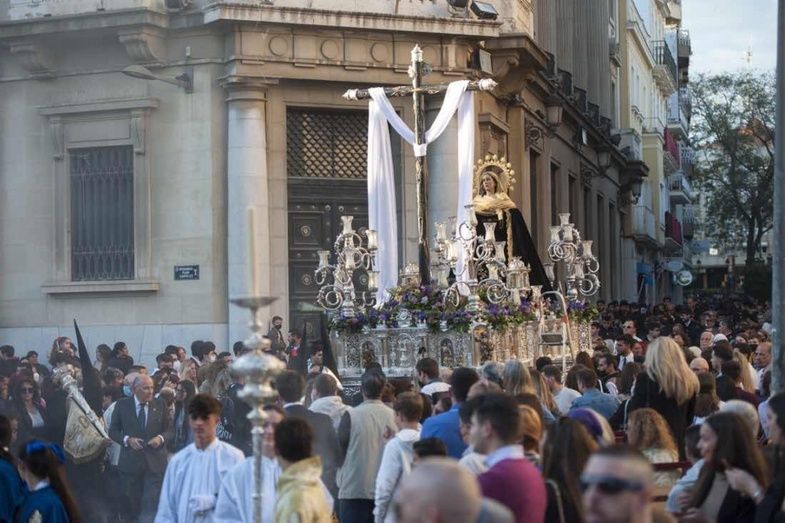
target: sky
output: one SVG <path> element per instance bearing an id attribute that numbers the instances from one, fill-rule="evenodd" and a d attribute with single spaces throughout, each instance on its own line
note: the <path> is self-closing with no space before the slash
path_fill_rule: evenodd
<path id="1" fill-rule="evenodd" d="M 690 61 L 690 73 L 715 73 L 735 71 L 749 67 L 759 70 L 774 71 L 776 64 L 777 0 L 682 0 L 683 12 L 682 27 L 688 30 L 691 38 L 692 54 Z M 748 65 L 746 54 L 751 50 L 751 58 Z"/>

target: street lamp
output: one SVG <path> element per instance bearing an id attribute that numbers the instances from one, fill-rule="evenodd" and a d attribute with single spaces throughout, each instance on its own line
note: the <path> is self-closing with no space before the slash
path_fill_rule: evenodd
<path id="1" fill-rule="evenodd" d="M 146 80 L 157 80 L 174 85 L 178 86 L 184 89 L 187 94 L 193 93 L 193 66 L 187 67 L 185 72 L 173 78 L 156 75 L 146 67 L 139 65 L 132 65 L 123 69 L 121 72 L 126 75 L 134 78 Z"/>

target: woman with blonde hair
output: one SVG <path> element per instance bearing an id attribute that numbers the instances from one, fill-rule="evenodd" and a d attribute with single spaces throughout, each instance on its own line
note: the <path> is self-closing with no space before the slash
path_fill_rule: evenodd
<path id="1" fill-rule="evenodd" d="M 670 463 L 678 461 L 678 452 L 676 443 L 664 418 L 654 410 L 649 408 L 635 410 L 630 417 L 626 432 L 628 444 L 641 451 L 652 464 L 659 463 Z M 680 477 L 680 472 L 676 470 L 668 471 L 654 472 L 655 487 L 672 487 Z"/>
<path id="2" fill-rule="evenodd" d="M 741 388 L 746 391 L 754 394 L 756 391 L 756 385 L 753 376 L 755 373 L 747 357 L 737 349 L 733 349 L 733 358 L 740 364 L 741 370 Z"/>
<path id="3" fill-rule="evenodd" d="M 679 444 L 679 460 L 685 459 L 683 444 L 686 428 L 693 422 L 696 398 L 700 388 L 697 376 L 691 370 L 687 364 L 683 351 L 671 338 L 662 336 L 649 343 L 645 358 L 645 371 L 637 378 L 633 395 L 628 405 L 628 413 L 643 408 L 652 408 L 664 417 L 670 428 L 675 441 Z"/>
<path id="4" fill-rule="evenodd" d="M 536 395 L 540 400 L 544 408 L 548 409 L 554 417 L 558 417 L 561 414 L 554 398 L 543 376 L 539 371 L 533 369 L 529 371 L 534 387 Z"/>
<path id="5" fill-rule="evenodd" d="M 516 396 L 522 393 L 529 393 L 534 394 L 535 390 L 532 378 L 527 368 L 519 360 L 510 360 L 505 363 L 502 375 L 502 386 L 505 392 L 512 396 Z"/>

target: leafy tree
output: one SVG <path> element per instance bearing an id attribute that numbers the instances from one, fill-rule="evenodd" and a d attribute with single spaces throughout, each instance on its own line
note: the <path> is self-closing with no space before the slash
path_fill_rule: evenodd
<path id="1" fill-rule="evenodd" d="M 691 86 L 693 110 L 692 115 L 691 136 L 695 153 L 695 179 L 704 196 L 704 232 L 717 243 L 729 249 L 744 248 L 749 263 L 759 258 L 762 238 L 773 226 L 773 202 L 775 87 L 775 75 L 768 73 L 739 72 L 707 76 L 702 74 Z"/>

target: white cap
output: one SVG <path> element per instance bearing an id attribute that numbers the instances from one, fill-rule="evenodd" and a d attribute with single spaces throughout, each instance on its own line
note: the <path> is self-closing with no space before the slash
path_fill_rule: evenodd
<path id="1" fill-rule="evenodd" d="M 443 382 L 433 382 L 424 386 L 421 390 L 422 394 L 431 395 L 435 393 L 450 392 L 450 384 Z"/>

